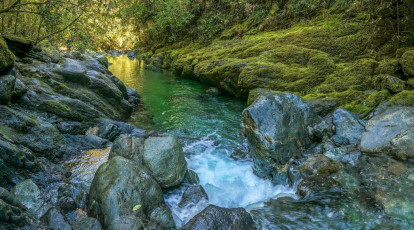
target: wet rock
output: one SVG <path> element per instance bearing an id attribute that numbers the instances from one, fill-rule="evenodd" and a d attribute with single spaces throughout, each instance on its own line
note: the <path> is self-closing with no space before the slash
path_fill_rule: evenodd
<path id="1" fill-rule="evenodd" d="M 15 61 L 15 57 L 13 53 L 9 50 L 9 48 L 2 38 L 0 38 L 0 57 L 1 55 L 0 64 L 0 73 L 4 72 L 8 70 L 13 66 Z"/>
<path id="2" fill-rule="evenodd" d="M 375 116 L 370 120 L 368 122 L 366 126 L 366 131 L 363 135 L 361 145 L 362 151 L 369 153 L 381 153 L 395 155 L 401 158 L 414 158 L 413 151 L 414 153 L 414 147 L 412 138 L 414 131 L 413 127 L 414 125 L 414 107 L 392 107 L 380 114 Z"/>
<path id="3" fill-rule="evenodd" d="M 7 104 L 10 100 L 13 94 L 13 91 L 16 79 L 14 76 L 10 75 L 6 75 L 4 76 L 0 76 L 0 104 L 4 104 L 3 105 Z"/>
<path id="4" fill-rule="evenodd" d="M 219 95 L 219 91 L 218 89 L 214 87 L 210 87 L 210 88 L 206 90 L 206 93 L 210 95 L 216 96 Z"/>
<path id="5" fill-rule="evenodd" d="M 81 219 L 81 220 L 76 222 L 72 225 L 72 229 L 75 230 L 102 230 L 102 229 L 101 225 L 97 219 L 88 217 L 88 218 Z"/>
<path id="6" fill-rule="evenodd" d="M 334 135 L 332 138 L 332 140 L 335 144 L 335 145 L 339 147 L 339 146 L 343 146 L 350 145 L 350 140 L 347 138 L 343 136 Z"/>
<path id="7" fill-rule="evenodd" d="M 277 179 L 277 169 L 275 166 L 285 164 L 293 155 L 301 152 L 303 148 L 309 147 L 312 142 L 309 137 L 307 127 L 317 123 L 320 119 L 303 100 L 294 94 L 286 93 L 268 93 L 259 97 L 254 103 L 244 110 L 243 115 L 244 132 L 247 138 L 251 155 L 253 159 L 255 173 L 263 177 L 273 179 Z"/>
<path id="8" fill-rule="evenodd" d="M 13 193 L 17 200 L 23 204 L 28 210 L 29 215 L 33 216 L 34 218 L 38 219 L 44 215 L 51 207 L 51 205 L 45 202 L 42 197 L 39 189 L 36 184 L 34 184 L 32 180 L 26 180 L 24 181 L 19 183 L 14 187 L 13 192 Z"/>
<path id="9" fill-rule="evenodd" d="M 109 159 L 111 159 L 116 156 L 121 156 L 125 158 L 133 161 L 139 164 L 142 164 L 143 162 L 144 146 L 145 138 L 131 136 L 121 135 L 120 137 L 116 139 L 111 149 L 108 160 Z"/>
<path id="10" fill-rule="evenodd" d="M 128 87 L 125 89 L 127 90 L 128 98 L 128 102 L 133 105 L 138 105 L 140 102 L 140 96 L 136 90 Z"/>
<path id="11" fill-rule="evenodd" d="M 405 86 L 405 82 L 400 79 L 397 78 L 390 75 L 382 75 L 384 76 L 380 76 L 375 79 L 375 83 L 378 90 L 387 89 L 392 92 L 394 93 L 398 93 L 404 90 Z"/>
<path id="12" fill-rule="evenodd" d="M 314 154 L 316 155 L 312 155 L 301 165 L 300 170 L 301 172 L 307 175 L 317 175 L 328 174 L 326 175 L 332 174 L 338 172 L 341 168 L 342 167 L 340 163 L 333 160 L 321 154 Z"/>
<path id="13" fill-rule="evenodd" d="M 63 210 L 75 210 L 73 209 L 79 208 L 84 209 L 86 204 L 86 192 L 76 188 L 72 185 L 68 184 L 62 184 L 58 189 L 58 202 Z"/>
<path id="14" fill-rule="evenodd" d="M 199 184 L 200 181 L 198 176 L 197 173 L 196 173 L 192 170 L 187 170 L 187 174 L 186 172 L 183 182 L 183 183 L 190 184 Z"/>
<path id="15" fill-rule="evenodd" d="M 96 57 L 96 60 L 102 65 L 107 68 L 109 67 L 109 63 L 107 58 L 103 55 L 100 55 Z"/>
<path id="16" fill-rule="evenodd" d="M 185 190 L 183 194 L 180 203 L 177 205 L 182 208 L 189 206 L 193 206 L 198 204 L 200 202 L 204 201 L 208 201 L 208 197 L 207 194 L 204 189 L 201 185 L 192 185 Z"/>
<path id="17" fill-rule="evenodd" d="M 1 187 L 0 188 L 0 199 L 7 203 L 8 204 L 13 206 L 18 207 L 25 210 L 26 209 L 27 209 L 13 194 L 6 189 Z"/>
<path id="18" fill-rule="evenodd" d="M 16 207 L 9 204 L 8 204 L 1 199 L 0 200 L 0 223 L 1 221 L 8 222 L 17 223 L 22 220 L 22 214 L 20 210 Z M 1 224 L 0 226 L 1 228 Z"/>
<path id="19" fill-rule="evenodd" d="M 73 229 L 71 227 L 65 219 L 65 217 L 55 208 L 50 208 L 41 218 L 42 222 L 51 227 L 51 229 L 56 230 L 69 230 Z"/>
<path id="20" fill-rule="evenodd" d="M 309 195 L 312 194 L 324 192 L 331 193 L 341 193 L 342 191 L 341 184 L 335 180 L 333 178 L 322 175 L 317 175 L 313 176 L 305 177 L 299 184 L 297 190 L 298 194 L 304 197 Z"/>
<path id="21" fill-rule="evenodd" d="M 147 221 L 152 221 L 159 224 L 161 227 L 169 229 L 175 227 L 170 210 L 165 204 L 161 188 L 153 178 L 148 170 L 144 167 L 134 162 L 121 157 L 117 156 L 100 166 L 94 177 L 90 190 L 88 206 L 88 214 L 92 217 L 97 218 L 105 229 L 137 229 L 144 228 Z"/>
<path id="22" fill-rule="evenodd" d="M 187 163 L 185 160 L 181 145 L 177 138 L 173 137 L 150 137 L 145 140 L 144 149 L 143 162 L 146 167 L 150 170 L 162 188 L 167 188 L 175 186 L 180 184 L 184 179 L 184 177 L 187 172 Z"/>
<path id="23" fill-rule="evenodd" d="M 146 137 L 147 135 L 146 131 L 138 128 L 132 125 L 130 125 L 126 123 L 107 119 L 104 119 L 99 122 L 98 128 L 99 126 L 99 136 L 103 138 L 108 140 L 113 141 L 119 136 L 122 134 L 127 134 L 132 136 L 141 137 Z"/>
<path id="24" fill-rule="evenodd" d="M 183 226 L 182 230 L 199 229 L 219 229 L 250 230 L 257 229 L 250 214 L 245 211 L 245 209 L 241 208 L 227 209 L 212 205 L 209 206 L 190 220 L 187 224 Z"/>
<path id="25" fill-rule="evenodd" d="M 336 132 L 335 136 L 337 136 L 337 138 L 344 138 L 348 139 L 350 144 L 353 145 L 357 145 L 360 143 L 364 130 L 364 126 L 361 121 L 360 121 L 353 115 L 349 112 L 343 109 L 338 109 L 334 112 L 333 117 L 333 122 L 336 128 Z"/>

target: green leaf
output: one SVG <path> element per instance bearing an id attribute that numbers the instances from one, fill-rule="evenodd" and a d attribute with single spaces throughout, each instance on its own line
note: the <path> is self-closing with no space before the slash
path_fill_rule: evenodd
<path id="1" fill-rule="evenodd" d="M 143 206 L 139 204 L 139 205 L 134 206 L 132 210 L 133 212 L 138 210 Z"/>

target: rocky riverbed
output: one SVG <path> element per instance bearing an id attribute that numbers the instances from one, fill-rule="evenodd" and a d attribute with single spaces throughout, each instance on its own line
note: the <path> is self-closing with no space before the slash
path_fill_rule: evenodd
<path id="1" fill-rule="evenodd" d="M 49 44 L 35 45 L 29 41 L 8 37 L 0 41 L 1 54 L 0 71 L 0 229 L 176 229 L 176 219 L 165 200 L 165 194 L 179 187 L 184 189 L 178 206 L 183 209 L 203 202 L 205 209 L 183 224 L 182 229 L 268 229 L 385 228 L 408 229 L 413 226 L 414 180 L 414 108 L 383 103 L 364 120 L 326 100 L 304 100 L 295 94 L 270 92 L 258 89 L 255 98 L 242 114 L 243 138 L 239 139 L 241 148 L 231 156 L 239 161 L 252 161 L 254 173 L 276 185 L 283 185 L 296 192 L 296 196 L 282 196 L 243 208 L 224 208 L 209 204 L 209 198 L 196 173 L 189 169 L 183 145 L 187 140 L 168 134 L 147 131 L 125 122 L 140 104 L 140 94 L 135 90 L 127 87 L 108 70 L 108 60 L 101 54 L 60 53 Z M 102 164 L 88 182 L 76 180 L 67 166 L 90 150 L 105 152 L 109 159 L 100 159 Z"/>

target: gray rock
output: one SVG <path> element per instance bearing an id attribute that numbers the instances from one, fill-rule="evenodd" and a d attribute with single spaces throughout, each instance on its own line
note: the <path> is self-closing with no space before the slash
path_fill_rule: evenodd
<path id="1" fill-rule="evenodd" d="M 184 179 L 183 183 L 192 184 L 199 184 L 200 181 L 198 176 L 197 173 L 196 173 L 192 170 L 188 170 L 184 178 Z"/>
<path id="2" fill-rule="evenodd" d="M 14 76 L 10 75 L 6 75 L 4 76 L 0 76 L 0 104 L 4 104 L 3 105 L 7 104 L 10 100 L 13 94 L 13 91 L 16 79 Z"/>
<path id="3" fill-rule="evenodd" d="M 193 206 L 203 201 L 208 201 L 208 196 L 204 189 L 201 185 L 192 185 L 185 190 L 182 196 L 181 200 L 179 204 L 179 207 L 183 208 L 189 206 Z"/>
<path id="4" fill-rule="evenodd" d="M 256 227 L 251 216 L 246 210 L 242 208 L 238 208 L 228 209 L 212 205 L 209 206 L 190 220 L 187 224 L 183 226 L 183 230 L 203 229 L 232 230 L 252 230 L 256 229 Z"/>
<path id="5" fill-rule="evenodd" d="M 145 138 L 132 136 L 121 135 L 120 137 L 116 139 L 111 149 L 108 160 L 109 159 L 111 159 L 116 156 L 121 156 L 125 158 L 133 161 L 139 164 L 143 164 L 144 146 Z"/>
<path id="6" fill-rule="evenodd" d="M 350 144 L 353 145 L 357 145 L 360 143 L 364 130 L 364 126 L 360 120 L 359 120 L 353 115 L 349 112 L 343 109 L 336 109 L 333 115 L 333 122 L 336 128 L 336 132 L 335 136 L 339 137 L 340 138 L 346 138 L 348 139 Z"/>
<path id="7" fill-rule="evenodd" d="M 322 140 L 324 136 L 330 137 L 333 135 L 332 130 L 333 129 L 329 126 L 327 122 L 323 120 L 319 123 L 312 126 L 308 126 L 308 132 L 312 139 L 317 140 Z"/>
<path id="8" fill-rule="evenodd" d="M 363 152 L 372 153 L 381 153 L 395 155 L 402 158 L 413 158 L 414 146 L 412 145 L 413 141 L 412 139 L 414 131 L 414 107 L 392 107 L 387 109 L 382 113 L 375 116 L 367 122 L 366 131 L 363 135 L 361 143 L 361 148 Z"/>
<path id="9" fill-rule="evenodd" d="M 170 211 L 164 202 L 164 200 L 161 188 L 153 178 L 148 170 L 143 166 L 122 157 L 117 156 L 100 166 L 96 173 L 90 188 L 88 207 L 88 212 L 89 216 L 97 218 L 105 229 L 139 229 L 145 227 L 146 221 L 152 221 L 157 223 L 162 227 L 168 229 L 174 228 L 175 225 Z M 138 205 L 142 206 L 136 209 Z"/>
<path id="10" fill-rule="evenodd" d="M 319 117 L 313 113 L 312 109 L 299 97 L 293 94 L 287 93 L 266 93 L 258 98 L 254 103 L 244 110 L 243 115 L 244 132 L 248 140 L 250 152 L 254 162 L 254 171 L 260 176 L 274 180 L 278 178 L 276 166 L 286 164 L 292 156 L 300 152 L 302 148 L 310 147 L 311 141 L 308 134 L 307 127 L 321 121 Z"/>
<path id="11" fill-rule="evenodd" d="M 56 230 L 69 230 L 73 229 L 71 227 L 65 219 L 65 217 L 55 208 L 50 208 L 41 218 L 42 221 L 47 225 L 51 227 L 51 229 Z"/>
<path id="12" fill-rule="evenodd" d="M 68 205 L 69 202 L 71 209 L 66 208 L 66 211 L 67 210 L 73 210 L 77 208 L 84 209 L 86 204 L 86 192 L 76 188 L 72 185 L 68 184 L 62 184 L 58 189 L 58 200 L 59 204 L 64 204 Z M 65 209 L 65 208 L 61 206 L 62 209 Z"/>
<path id="13" fill-rule="evenodd" d="M 19 183 L 14 187 L 13 192 L 14 195 L 18 201 L 25 206 L 28 210 L 29 215 L 32 216 L 37 219 L 41 218 L 51 207 L 51 205 L 45 202 L 42 197 L 39 189 L 36 184 L 33 183 L 32 180 L 26 180 L 20 183 Z"/>
<path id="14" fill-rule="evenodd" d="M 15 84 L 14 86 L 13 97 L 20 97 L 26 93 L 28 89 L 27 87 L 20 79 L 16 78 Z"/>
<path id="15" fill-rule="evenodd" d="M 187 164 L 185 160 L 181 145 L 177 138 L 173 137 L 149 137 L 145 141 L 143 161 L 144 165 L 150 170 L 162 188 L 167 188 L 172 187 L 178 185 L 182 182 L 187 171 Z"/>
<path id="16" fill-rule="evenodd" d="M 81 219 L 81 220 L 74 223 L 72 227 L 73 230 L 102 230 L 102 229 L 101 225 L 97 219 L 88 217 L 88 218 Z"/>
<path id="17" fill-rule="evenodd" d="M 128 102 L 133 105 L 138 105 L 140 102 L 140 96 L 136 90 L 128 87 L 125 89 L 127 90 L 128 98 Z"/>

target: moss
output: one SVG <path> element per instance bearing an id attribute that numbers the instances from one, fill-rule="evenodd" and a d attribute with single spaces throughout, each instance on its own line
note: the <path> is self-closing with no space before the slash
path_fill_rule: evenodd
<path id="1" fill-rule="evenodd" d="M 73 111 L 70 107 L 66 105 L 64 100 L 46 100 L 38 107 L 43 111 L 48 112 L 56 115 L 74 120 L 81 121 L 83 120 L 83 115 L 76 111 Z"/>
<path id="2" fill-rule="evenodd" d="M 400 63 L 405 75 L 409 77 L 414 77 L 414 50 L 409 50 L 405 52 L 404 53 L 400 59 Z"/>
<path id="3" fill-rule="evenodd" d="M 393 75 L 398 72 L 400 71 L 400 67 L 398 59 L 385 59 L 380 62 L 378 68 L 377 66 L 376 73 L 379 74 L 388 74 Z"/>
<path id="4" fill-rule="evenodd" d="M 414 91 L 412 90 L 408 90 L 401 92 L 392 97 L 390 100 L 391 103 L 396 105 L 413 106 L 414 106 Z"/>
<path id="5" fill-rule="evenodd" d="M 13 53 L 9 50 L 7 45 L 4 40 L 0 38 L 0 73 L 5 71 L 9 69 L 13 66 L 15 61 L 15 57 Z"/>
<path id="6" fill-rule="evenodd" d="M 252 90 L 251 91 L 250 89 L 248 98 L 247 103 L 247 105 L 251 105 L 258 97 L 268 92 L 280 93 L 279 92 L 281 91 L 276 91 L 269 89 L 257 88 Z"/>
<path id="7" fill-rule="evenodd" d="M 412 88 L 414 88 L 414 78 L 410 78 L 409 80 L 408 78 L 407 84 Z"/>
<path id="8" fill-rule="evenodd" d="M 379 75 L 374 78 L 374 84 L 375 86 L 378 90 L 387 89 L 394 93 L 397 93 L 403 91 L 405 87 L 405 82 L 397 78 L 390 75 Z"/>

